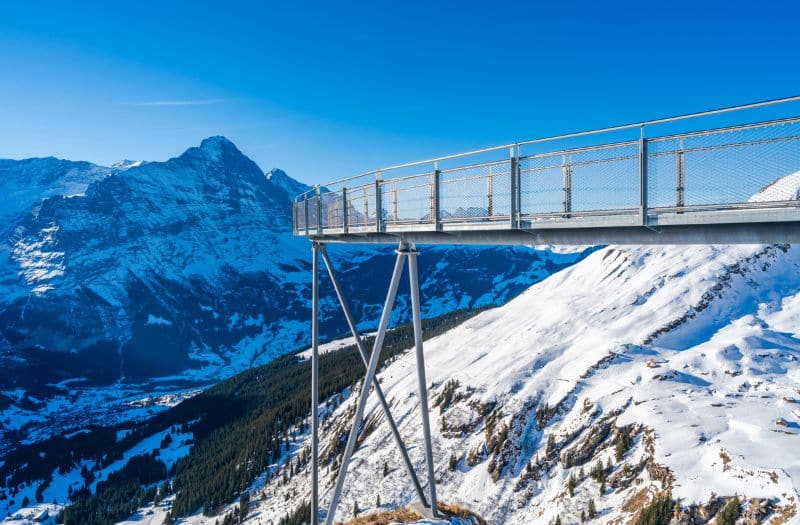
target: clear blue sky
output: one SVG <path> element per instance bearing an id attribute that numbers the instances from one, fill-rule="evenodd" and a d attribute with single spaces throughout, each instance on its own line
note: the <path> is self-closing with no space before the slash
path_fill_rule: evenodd
<path id="1" fill-rule="evenodd" d="M 260 2 L 218 1 L 61 2 L 12 0 L 0 3 L 0 158 L 53 155 L 108 164 L 123 158 L 161 160 L 174 156 L 209 135 L 225 134 L 266 170 L 276 166 L 307 182 L 320 182 L 389 164 L 534 137 L 795 94 L 800 91 L 800 47 L 797 37 L 800 2 L 739 1 L 599 2 L 363 2 Z"/>

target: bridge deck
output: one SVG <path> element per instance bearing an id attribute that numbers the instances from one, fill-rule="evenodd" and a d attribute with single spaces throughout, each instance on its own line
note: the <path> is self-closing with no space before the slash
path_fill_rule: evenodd
<path id="1" fill-rule="evenodd" d="M 780 105 L 783 110 L 800 97 L 791 98 L 519 143 L 382 169 L 312 189 L 294 199 L 294 233 L 321 242 L 394 243 L 401 239 L 417 243 L 478 244 L 741 243 L 800 242 L 800 116 L 754 121 L 744 110 Z M 739 119 L 732 125 L 685 130 L 679 133 L 647 136 L 655 127 L 677 122 L 703 125 L 703 118 L 724 114 Z"/>

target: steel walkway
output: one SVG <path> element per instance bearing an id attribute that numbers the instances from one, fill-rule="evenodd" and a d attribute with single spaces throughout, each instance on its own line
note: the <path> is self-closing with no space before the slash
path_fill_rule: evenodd
<path id="1" fill-rule="evenodd" d="M 800 96 L 621 126 L 528 141 L 386 168 L 314 188 L 296 198 L 293 205 L 294 233 L 312 240 L 312 418 L 311 484 L 309 491 L 312 524 L 333 525 L 362 425 L 370 390 L 374 390 L 421 507 L 436 516 L 437 502 L 421 324 L 417 253 L 418 244 L 666 244 L 799 243 L 800 231 L 800 117 L 788 113 Z M 327 501 L 319 499 L 319 373 L 318 326 L 320 257 L 324 263 L 367 372 L 361 387 L 335 485 Z M 408 267 L 426 475 L 421 483 L 377 377 L 380 354 L 405 263 Z M 326 250 L 326 243 L 391 243 L 400 246 L 371 353 L 367 351 Z M 327 502 L 327 512 L 319 509 Z"/>
<path id="2" fill-rule="evenodd" d="M 786 197 L 795 181 L 790 176 L 800 171 L 800 116 L 790 115 L 761 121 L 759 111 L 772 115 L 799 109 L 800 96 L 528 141 L 385 168 L 317 187 L 294 198 L 294 233 L 322 242 L 396 243 L 401 239 L 416 243 L 539 244 L 746 243 L 799 242 L 800 201 Z M 723 118 L 734 124 L 711 128 Z M 655 134 L 672 128 L 682 132 Z"/>

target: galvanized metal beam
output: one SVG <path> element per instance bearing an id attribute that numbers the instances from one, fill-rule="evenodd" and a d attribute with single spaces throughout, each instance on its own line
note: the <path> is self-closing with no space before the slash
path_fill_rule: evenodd
<path id="1" fill-rule="evenodd" d="M 356 441 L 363 421 L 363 415 L 371 386 L 374 382 L 380 355 L 403 269 L 405 258 L 403 253 L 398 252 L 390 284 L 367 369 L 366 375 L 363 382 L 351 430 L 349 434 L 333 494 L 326 518 L 326 525 L 333 525 L 336 511 L 341 495 L 348 468 L 355 446 Z"/>
<path id="2" fill-rule="evenodd" d="M 390 407 L 377 379 L 373 383 L 374 388 L 384 412 L 393 437 L 401 455 L 406 470 L 423 505 L 428 505 L 424 492 L 408 455 L 407 449 L 400 434 L 396 423 L 391 413 Z M 355 340 L 360 355 L 365 366 L 369 366 L 369 357 L 358 330 L 348 303 L 346 299 L 327 252 L 323 247 L 321 254 L 350 330 Z"/>
<path id="3" fill-rule="evenodd" d="M 420 407 L 430 495 L 430 507 L 433 518 L 438 516 L 438 507 L 435 483 L 435 470 L 433 457 L 429 415 L 427 386 L 425 368 L 419 287 L 418 277 L 417 258 L 418 253 L 413 246 L 407 244 L 399 250 L 407 255 L 409 264 L 409 273 L 416 358 Z"/>
<path id="4" fill-rule="evenodd" d="M 319 514 L 318 510 L 319 494 L 318 490 L 319 484 L 318 476 L 319 468 L 319 436 L 318 432 L 319 420 L 318 408 L 319 402 L 319 378 L 318 325 L 318 305 L 319 293 L 318 286 L 319 280 L 318 269 L 320 245 L 314 241 L 312 245 L 312 338 L 311 381 L 312 385 L 311 400 L 311 423 L 312 427 L 311 446 L 312 463 L 311 470 L 311 525 L 318 525 Z"/>
<path id="5" fill-rule="evenodd" d="M 793 222 L 769 222 L 726 224 L 708 224 L 701 226 L 688 224 L 650 223 L 660 231 L 639 226 L 615 227 L 528 229 L 522 230 L 496 229 L 437 232 L 411 232 L 358 235 L 330 235 L 313 239 L 328 243 L 395 244 L 402 240 L 417 244 L 516 245 L 606 245 L 610 244 L 633 245 L 671 245 L 745 244 L 800 243 L 800 220 Z M 676 221 L 690 213 L 686 213 L 672 218 Z"/>

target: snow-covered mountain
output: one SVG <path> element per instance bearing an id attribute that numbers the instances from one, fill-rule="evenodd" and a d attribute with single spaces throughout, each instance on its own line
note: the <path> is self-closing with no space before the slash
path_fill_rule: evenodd
<path id="1" fill-rule="evenodd" d="M 439 499 L 471 508 L 496 524 L 569 523 L 631 523 L 657 500 L 676 524 L 710 523 L 722 513 L 742 512 L 740 523 L 800 523 L 800 248 L 787 245 L 721 246 L 607 247 L 537 284 L 504 306 L 481 313 L 458 327 L 425 343 Z M 374 504 L 379 496 L 384 508 L 403 507 L 416 498 L 386 425 L 374 397 L 368 406 L 365 437 L 354 457 L 339 516 L 350 517 L 355 504 L 365 513 L 379 511 Z M 422 440 L 413 351 L 385 367 L 378 375 L 419 473 L 425 472 Z M 258 502 L 252 518 L 268 522 L 292 512 L 309 494 L 308 466 L 288 462 L 295 474 L 257 482 L 251 489 Z M 332 409 L 324 422 L 323 459 L 336 465 L 356 396 L 345 396 L 326 404 Z M 324 468 L 321 479 L 324 509 L 332 490 L 336 468 Z M 786 198 L 797 198 L 800 177 L 796 174 L 783 180 Z M 295 448 L 305 451 L 307 439 Z M 676 511 L 669 497 L 681 504 Z"/>
<path id="2" fill-rule="evenodd" d="M 284 190 L 290 199 L 305 192 L 310 189 L 310 187 L 290 177 L 282 170 L 274 168 L 265 174 L 269 181 L 276 186 Z"/>
<path id="3" fill-rule="evenodd" d="M 106 177 L 112 173 L 111 169 L 97 166 L 87 162 L 75 162 L 48 157 L 46 158 L 35 158 L 18 161 L 14 160 L 0 159 L 0 236 L 5 237 L 12 234 L 20 215 L 32 212 L 46 198 L 59 195 L 66 197 L 82 195 L 91 183 Z"/>
<path id="4" fill-rule="evenodd" d="M 0 417 L 5 442 L 37 439 L 42 425 L 44 434 L 82 420 L 115 418 L 131 412 L 129 404 L 155 394 L 180 395 L 306 345 L 309 335 L 310 244 L 291 235 L 291 197 L 308 187 L 276 169 L 266 174 L 225 137 L 212 137 L 167 162 L 123 162 L 112 168 L 52 159 L 0 161 L 0 181 L 7 197 L 0 208 L 8 232 L 0 238 Z M 584 257 L 584 252 L 563 254 L 525 248 L 474 248 L 456 250 L 426 249 L 421 257 L 421 270 L 427 295 L 426 316 L 460 308 L 499 305 L 540 279 Z M 332 260 L 348 262 L 341 278 L 352 294 L 354 310 L 365 329 L 374 325 L 383 297 L 383 285 L 363 287 L 363 283 L 388 283 L 393 247 L 331 247 Z M 346 327 L 324 279 L 321 331 L 325 338 L 346 332 Z M 404 298 L 395 322 L 408 318 Z"/>

